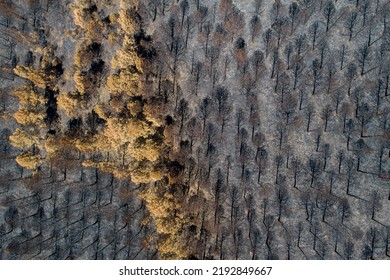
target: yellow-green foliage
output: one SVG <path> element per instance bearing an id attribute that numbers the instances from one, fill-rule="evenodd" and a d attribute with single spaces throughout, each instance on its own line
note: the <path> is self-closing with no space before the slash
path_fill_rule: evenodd
<path id="1" fill-rule="evenodd" d="M 173 195 L 169 185 L 165 185 L 161 182 L 142 191 L 141 196 L 147 203 L 147 208 L 155 222 L 157 231 L 161 236 L 161 237 L 158 243 L 158 249 L 160 254 L 163 259 L 183 259 L 187 258 L 189 253 L 185 246 L 184 236 L 182 234 L 183 228 L 189 221 L 186 214 L 181 212 L 179 207 L 181 204 L 180 198 L 175 198 Z"/>
<path id="2" fill-rule="evenodd" d="M 136 69 L 139 73 L 143 73 L 143 68 L 144 60 L 138 55 L 136 51 L 134 38 L 131 36 L 126 36 L 128 35 L 124 36 L 123 42 L 122 49 L 119 50 L 113 58 L 111 64 L 114 69 L 117 68 L 127 68 L 130 66 L 135 67 Z"/>
<path id="3" fill-rule="evenodd" d="M 163 177 L 163 172 L 154 164 L 161 156 L 160 147 L 149 138 L 156 132 L 156 128 L 147 122 L 136 119 L 107 118 L 106 128 L 99 134 L 77 140 L 76 147 L 80 150 L 89 154 L 94 154 L 98 152 L 109 155 L 106 161 L 100 162 L 86 161 L 85 166 L 93 166 L 108 172 L 112 172 L 119 178 L 126 178 L 130 177 L 134 183 L 147 183 L 159 180 Z"/>
<path id="4" fill-rule="evenodd" d="M 119 13 L 118 22 L 120 24 L 121 28 L 125 34 L 130 35 L 134 33 L 139 27 L 139 22 L 137 22 L 134 18 L 134 12 L 131 11 L 133 10 L 127 9 L 121 9 Z"/>
<path id="5" fill-rule="evenodd" d="M 160 150 L 156 143 L 154 143 L 150 140 L 146 140 L 145 143 L 139 145 L 131 146 L 128 147 L 128 154 L 137 160 L 143 160 L 145 159 L 153 162 L 157 160 L 160 156 L 161 151 Z"/>
<path id="6" fill-rule="evenodd" d="M 143 64 L 144 66 L 144 61 L 141 57 L 137 56 L 134 63 L 135 65 L 135 67 L 139 73 L 143 73 L 144 71 Z"/>
<path id="7" fill-rule="evenodd" d="M 122 49 L 120 50 L 119 50 L 112 60 L 112 62 L 111 64 L 114 69 L 119 68 L 125 68 L 129 66 L 130 65 L 135 65 L 135 64 L 137 57 L 136 55 L 132 49 Z"/>
<path id="8" fill-rule="evenodd" d="M 73 18 L 75 23 L 77 27 L 79 27 L 78 31 L 79 35 L 81 30 L 84 33 L 86 37 L 91 38 L 100 38 L 102 35 L 105 25 L 105 24 L 99 14 L 99 12 L 91 12 L 91 8 L 96 4 L 96 1 L 78 0 L 74 5 L 70 5 L 73 14 Z"/>
<path id="9" fill-rule="evenodd" d="M 35 155 L 29 152 L 24 152 L 16 157 L 16 162 L 21 166 L 28 169 L 35 169 L 40 165 L 42 161 L 40 155 L 37 154 Z"/>
<path id="10" fill-rule="evenodd" d="M 166 187 L 158 185 L 156 186 L 152 186 L 146 189 L 142 192 L 141 197 L 151 206 L 149 211 L 154 218 L 162 219 L 171 217 L 175 208 L 175 202 L 172 195 L 167 193 Z M 170 232 L 162 231 L 160 228 L 160 233 L 168 233 Z"/>
<path id="11" fill-rule="evenodd" d="M 71 93 L 67 93 L 63 92 L 57 98 L 57 103 L 58 107 L 64 110 L 69 117 L 75 117 L 76 113 L 76 108 L 79 102 L 78 101 L 76 96 L 75 95 Z"/>
<path id="12" fill-rule="evenodd" d="M 138 74 L 134 73 L 128 69 L 124 69 L 117 74 L 111 75 L 107 80 L 107 88 L 111 93 L 116 94 L 120 94 L 124 93 L 130 96 L 142 96 L 142 84 L 140 78 Z"/>
<path id="13" fill-rule="evenodd" d="M 18 123 L 22 124 L 23 125 L 29 126 L 44 127 L 45 125 L 44 119 L 45 117 L 45 113 L 41 111 L 37 110 L 38 111 L 29 110 L 26 108 L 20 108 L 14 115 L 14 117 Z"/>
<path id="14" fill-rule="evenodd" d="M 36 91 L 29 85 L 25 84 L 19 88 L 16 88 L 13 92 L 14 95 L 19 99 L 19 103 L 22 105 L 27 106 L 34 108 L 43 105 L 47 102 L 47 99 Z"/>
<path id="15" fill-rule="evenodd" d="M 10 137 L 11 144 L 15 147 L 23 150 L 31 148 L 34 144 L 38 144 L 39 142 L 39 138 L 32 130 L 28 131 L 25 130 L 21 128 L 17 128 L 14 132 Z"/>
<path id="16" fill-rule="evenodd" d="M 14 69 L 15 74 L 30 81 L 37 87 L 42 89 L 46 89 L 47 87 L 52 88 L 54 87 L 58 79 L 58 74 L 55 69 L 61 62 L 58 57 L 55 56 L 52 46 L 48 46 L 40 50 L 42 55 L 40 62 L 40 69 L 35 69 L 30 66 L 25 66 L 17 65 Z"/>
<path id="17" fill-rule="evenodd" d="M 14 68 L 14 73 L 19 76 L 26 79 L 30 80 L 34 85 L 40 88 L 45 89 L 46 87 L 50 87 L 54 86 L 57 76 L 52 72 L 47 71 L 43 70 L 38 70 L 28 66 L 23 66 L 19 65 Z"/>
<path id="18" fill-rule="evenodd" d="M 157 248 L 162 259 L 166 260 L 170 260 L 187 259 L 189 255 L 189 249 L 185 246 L 186 242 L 180 234 L 174 234 L 176 235 L 171 235 L 161 236 L 158 242 L 157 247 Z"/>
<path id="19" fill-rule="evenodd" d="M 55 156 L 58 152 L 60 148 L 59 141 L 59 139 L 53 136 L 49 136 L 46 140 L 44 145 L 45 149 L 49 156 L 50 157 L 51 157 Z"/>
<path id="20" fill-rule="evenodd" d="M 151 173 L 153 168 L 151 165 L 145 162 L 134 162 L 130 167 L 128 171 L 128 174 L 130 174 L 130 177 L 133 183 L 137 184 L 144 183 L 146 184 L 155 182 L 153 178 Z"/>
<path id="21" fill-rule="evenodd" d="M 133 36 L 130 36 L 127 35 L 123 36 L 123 41 L 122 45 L 123 49 L 131 50 L 135 52 L 135 40 Z M 128 64 L 126 67 L 129 66 Z"/>
<path id="22" fill-rule="evenodd" d="M 107 106 L 101 106 L 103 105 L 99 104 L 95 106 L 94 110 L 95 112 L 99 117 L 100 118 L 104 120 L 107 120 L 109 115 L 109 113 L 106 107 Z"/>
<path id="23" fill-rule="evenodd" d="M 73 13 L 73 15 L 74 23 L 82 28 L 86 28 L 85 24 L 89 21 L 91 20 L 91 15 L 88 10 L 89 9 L 90 9 L 93 3 L 93 1 L 89 0 L 78 0 L 74 2 L 76 3 L 75 4 L 70 6 Z"/>
<path id="24" fill-rule="evenodd" d="M 103 133 L 110 141 L 114 145 L 120 146 L 125 143 L 132 142 L 139 137 L 143 137 L 146 138 L 151 135 L 155 132 L 155 128 L 147 123 L 143 121 L 139 120 L 125 120 L 117 118 L 111 118 L 107 120 L 106 127 Z"/>
<path id="25" fill-rule="evenodd" d="M 151 169 L 149 176 L 150 174 L 150 180 L 151 182 L 155 182 L 163 179 L 166 174 L 165 170 L 162 170 L 164 169 L 157 167 L 159 166 L 154 166 L 152 170 Z"/>
<path id="26" fill-rule="evenodd" d="M 111 144 L 108 138 L 101 134 L 97 134 L 90 137 L 85 137 L 76 140 L 76 146 L 80 151 L 92 154 L 96 152 L 98 150 L 103 151 L 110 152 L 111 146 Z"/>
<path id="27" fill-rule="evenodd" d="M 48 128 L 45 120 L 47 116 L 46 110 L 48 101 L 45 97 L 44 92 L 49 89 L 55 92 L 57 82 L 61 73 L 58 71 L 61 61 L 55 56 L 53 47 L 49 45 L 47 47 L 38 49 L 41 55 L 39 70 L 29 66 L 23 66 L 19 65 L 14 68 L 15 74 L 31 81 L 14 90 L 14 95 L 19 99 L 20 109 L 13 115 L 16 121 L 21 124 L 21 128 L 17 128 L 10 138 L 12 145 L 25 151 L 16 158 L 19 165 L 29 169 L 35 169 L 40 165 L 42 160 L 40 152 L 44 149 L 45 138 Z"/>

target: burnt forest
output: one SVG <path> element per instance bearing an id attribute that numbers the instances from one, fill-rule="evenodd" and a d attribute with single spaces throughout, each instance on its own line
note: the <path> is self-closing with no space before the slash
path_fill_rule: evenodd
<path id="1" fill-rule="evenodd" d="M 390 260 L 390 0 L 84 0 L 0 0 L 0 260 L 95 260 L 213 259 L 218 260 Z"/>

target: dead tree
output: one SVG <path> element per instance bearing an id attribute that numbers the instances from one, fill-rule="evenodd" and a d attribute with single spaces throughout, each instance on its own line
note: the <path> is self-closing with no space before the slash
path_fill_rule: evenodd
<path id="1" fill-rule="evenodd" d="M 328 32 L 331 20 L 332 20 L 335 15 L 336 11 L 336 9 L 334 5 L 332 0 L 330 0 L 324 5 L 323 14 L 326 20 L 326 32 Z"/>

